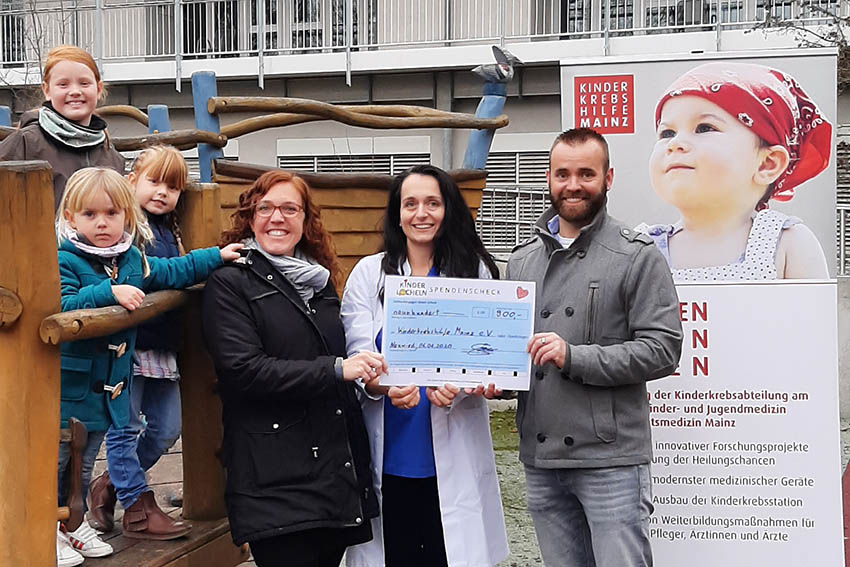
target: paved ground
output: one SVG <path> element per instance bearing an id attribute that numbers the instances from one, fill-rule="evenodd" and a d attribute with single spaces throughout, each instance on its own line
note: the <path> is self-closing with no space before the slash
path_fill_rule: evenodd
<path id="1" fill-rule="evenodd" d="M 517 439 L 513 411 L 510 406 L 503 403 L 491 415 L 491 423 L 497 467 L 502 494 L 509 544 L 511 553 L 508 559 L 499 565 L 503 567 L 524 567 L 542 564 L 530 519 L 525 508 L 525 486 L 522 467 L 517 458 Z M 182 449 L 179 440 L 173 449 L 149 472 L 149 483 L 156 493 L 159 503 L 167 511 L 172 510 L 170 498 L 181 494 L 182 466 Z M 842 472 L 850 460 L 850 420 L 842 420 L 840 425 L 842 453 Z M 105 466 L 103 450 L 95 469 L 95 474 L 99 474 Z M 239 567 L 254 567 L 254 562 L 246 562 Z M 122 516 L 119 509 L 116 516 Z"/>

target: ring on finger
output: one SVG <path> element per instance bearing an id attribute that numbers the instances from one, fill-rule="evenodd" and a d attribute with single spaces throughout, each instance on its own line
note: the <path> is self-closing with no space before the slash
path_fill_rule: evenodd
<path id="1" fill-rule="evenodd" d="M 546 344 L 546 339 L 545 337 L 541 337 L 540 339 L 540 343 L 542 344 Z"/>

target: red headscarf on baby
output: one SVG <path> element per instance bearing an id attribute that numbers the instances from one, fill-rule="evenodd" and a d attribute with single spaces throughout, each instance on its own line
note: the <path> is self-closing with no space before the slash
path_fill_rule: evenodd
<path id="1" fill-rule="evenodd" d="M 702 97 L 719 106 L 749 128 L 769 145 L 783 145 L 789 152 L 790 162 L 786 170 L 774 183 L 771 198 L 784 202 L 793 198 L 795 187 L 818 174 L 826 168 L 830 159 L 832 126 L 823 116 L 814 101 L 810 99 L 793 77 L 781 71 L 760 65 L 724 62 L 704 64 L 693 69 L 675 80 L 658 102 L 655 113 L 656 127 L 659 122 L 663 105 L 672 97 L 688 95 Z"/>

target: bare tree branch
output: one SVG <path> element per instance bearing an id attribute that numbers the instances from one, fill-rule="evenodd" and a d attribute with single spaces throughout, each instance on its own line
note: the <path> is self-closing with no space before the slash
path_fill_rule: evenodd
<path id="1" fill-rule="evenodd" d="M 754 26 L 753 30 L 779 32 L 792 34 L 800 47 L 838 47 L 837 76 L 837 89 L 839 93 L 850 86 L 850 27 L 850 16 L 843 16 L 839 13 L 841 2 L 832 3 L 825 5 L 813 0 L 794 0 L 790 8 L 801 17 L 793 19 L 787 19 L 777 14 L 773 7 L 785 8 L 789 5 L 785 2 L 777 2 L 777 0 L 764 0 L 765 17 L 762 22 Z"/>

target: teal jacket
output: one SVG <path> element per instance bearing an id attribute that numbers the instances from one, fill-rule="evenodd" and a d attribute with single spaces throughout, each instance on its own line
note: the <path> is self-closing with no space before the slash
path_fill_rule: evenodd
<path id="1" fill-rule="evenodd" d="M 105 431 L 112 425 L 122 428 L 127 422 L 129 417 L 132 362 L 136 333 L 135 326 L 108 336 L 63 343 L 61 349 L 61 427 L 68 427 L 68 419 L 73 416 L 83 422 L 89 431 Z M 110 280 L 101 263 L 94 257 L 77 249 L 71 242 L 65 241 L 59 247 L 58 258 L 61 286 L 61 303 L 63 311 L 118 305 L 111 289 L 112 284 L 126 284 L 135 286 L 146 292 L 164 289 L 183 288 L 205 280 L 210 272 L 221 265 L 220 250 L 216 248 L 196 250 L 182 257 L 168 259 L 149 257 L 150 275 L 144 279 L 141 252 L 134 246 L 119 257 L 117 282 Z M 122 388 L 118 394 L 107 390 L 123 382 Z"/>

